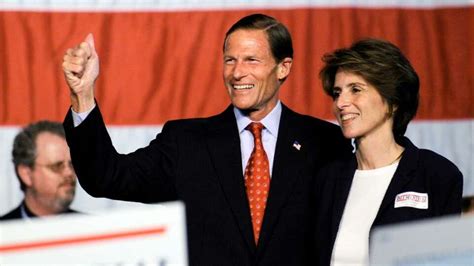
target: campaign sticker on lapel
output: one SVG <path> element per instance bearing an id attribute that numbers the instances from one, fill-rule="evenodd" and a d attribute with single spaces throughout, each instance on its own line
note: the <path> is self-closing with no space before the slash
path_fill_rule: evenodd
<path id="1" fill-rule="evenodd" d="M 410 192 L 406 192 L 398 194 L 395 199 L 394 208 L 406 207 L 410 207 L 420 209 L 428 209 L 428 194 L 426 193 L 421 193 L 409 191 Z"/>

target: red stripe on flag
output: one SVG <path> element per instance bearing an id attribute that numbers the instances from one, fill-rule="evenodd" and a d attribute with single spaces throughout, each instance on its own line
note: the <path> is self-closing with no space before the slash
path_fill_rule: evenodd
<path id="1" fill-rule="evenodd" d="M 90 13 L 20 12 L 0 12 L 0 125 L 22 125 L 40 119 L 62 120 L 69 106 L 69 95 L 61 69 L 62 58 L 67 48 L 77 45 L 90 32 L 94 33 L 101 64 L 101 73 L 96 84 L 96 95 L 108 125 L 140 125 L 161 124 L 170 119 L 207 116 L 220 112 L 230 103 L 222 79 L 222 46 L 225 31 L 241 17 L 253 12 L 263 12 L 277 18 L 287 25 L 294 38 L 295 57 L 292 72 L 280 91 L 283 102 L 297 111 L 332 120 L 330 99 L 323 92 L 317 75 L 322 65 L 320 59 L 324 53 L 349 44 L 362 37 L 374 37 L 387 39 L 398 45 L 412 62 L 421 79 L 421 102 L 417 119 L 455 119 L 474 118 L 472 105 L 474 77 L 474 33 L 472 26 L 474 7 L 459 8 L 420 9 L 400 8 L 318 8 L 218 11 Z"/>
<path id="2" fill-rule="evenodd" d="M 64 238 L 60 239 L 37 241 L 34 242 L 18 243 L 0 246 L 0 253 L 17 252 L 25 250 L 43 248 L 48 248 L 60 246 L 65 246 L 69 245 L 78 244 L 90 242 L 105 241 L 119 239 L 136 237 L 150 235 L 160 235 L 166 232 L 167 228 L 163 226 L 146 229 L 132 230 L 121 232 L 102 234 L 89 235 L 77 237 Z"/>

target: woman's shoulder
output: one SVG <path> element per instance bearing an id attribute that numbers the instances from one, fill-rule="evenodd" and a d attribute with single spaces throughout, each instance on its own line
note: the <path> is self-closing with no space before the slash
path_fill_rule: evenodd
<path id="1" fill-rule="evenodd" d="M 418 170 L 425 178 L 429 178 L 431 185 L 437 187 L 443 187 L 447 189 L 453 186 L 458 187 L 462 187 L 463 181 L 463 175 L 456 165 L 448 159 L 441 155 L 431 150 L 425 149 L 420 149 L 419 154 Z"/>
<path id="2" fill-rule="evenodd" d="M 439 175 L 460 175 L 462 178 L 462 175 L 457 166 L 451 161 L 442 155 L 432 150 L 421 148 L 419 148 L 412 143 L 407 137 L 402 139 L 404 148 L 406 149 L 406 160 L 403 164 L 405 168 L 409 169 L 416 168 L 422 169 L 426 172 L 432 175 L 438 176 Z"/>
<path id="3" fill-rule="evenodd" d="M 419 159 L 422 164 L 430 167 L 427 169 L 430 169 L 434 171 L 451 172 L 459 172 L 459 170 L 457 166 L 451 161 L 445 157 L 439 154 L 434 151 L 427 149 L 420 149 L 419 152 Z"/>

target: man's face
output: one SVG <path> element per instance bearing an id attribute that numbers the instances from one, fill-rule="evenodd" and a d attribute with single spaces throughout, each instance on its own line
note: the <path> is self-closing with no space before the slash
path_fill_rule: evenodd
<path id="1" fill-rule="evenodd" d="M 35 202 L 35 206 L 39 206 L 43 210 L 47 210 L 53 213 L 61 212 L 67 209 L 73 200 L 75 192 L 76 176 L 72 167 L 69 149 L 65 140 L 59 136 L 48 132 L 43 132 L 38 135 L 36 140 L 37 154 L 35 164 L 30 173 L 30 181 L 27 185 L 27 195 Z"/>
<path id="2" fill-rule="evenodd" d="M 251 119 L 256 121 L 260 120 L 268 114 L 275 106 L 278 101 L 278 93 L 281 82 L 290 72 L 292 58 L 286 58 L 278 63 L 273 56 L 271 50 L 266 33 L 262 30 L 245 30 L 241 29 L 236 31 L 229 35 L 225 43 L 223 75 L 225 84 L 227 88 L 232 103 L 235 107 L 248 113 Z"/>

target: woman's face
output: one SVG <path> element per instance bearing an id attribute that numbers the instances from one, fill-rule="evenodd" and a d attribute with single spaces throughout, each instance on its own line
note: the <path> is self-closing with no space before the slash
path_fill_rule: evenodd
<path id="1" fill-rule="evenodd" d="M 388 134 L 392 134 L 393 119 L 389 113 L 388 105 L 376 89 L 376 88 L 367 82 L 360 76 L 356 74 L 342 70 L 338 70 L 335 77 L 335 81 L 333 91 L 333 112 L 341 127 L 345 138 L 353 138 L 360 139 L 372 136 L 382 136 Z"/>

